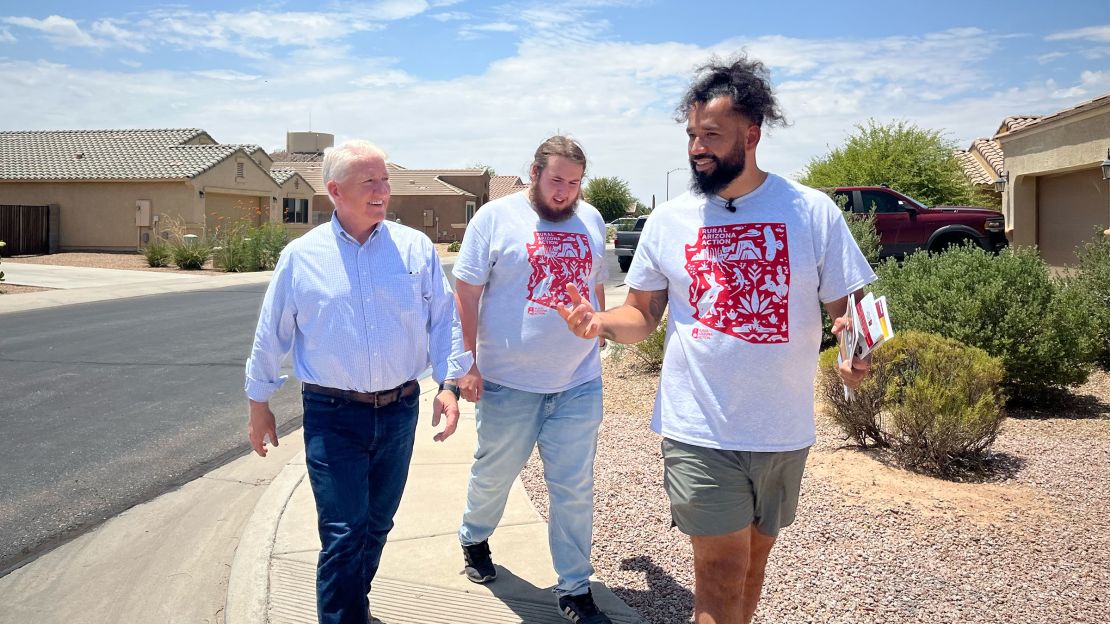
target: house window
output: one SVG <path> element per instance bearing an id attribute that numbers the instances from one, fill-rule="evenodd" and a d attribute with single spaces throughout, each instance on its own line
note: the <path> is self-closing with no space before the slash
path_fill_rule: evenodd
<path id="1" fill-rule="evenodd" d="M 283 198 L 283 223 L 299 223 L 308 224 L 308 200 L 299 198 Z"/>
<path id="2" fill-rule="evenodd" d="M 475 212 L 475 202 L 466 202 L 466 220 L 467 224 L 473 217 Z"/>

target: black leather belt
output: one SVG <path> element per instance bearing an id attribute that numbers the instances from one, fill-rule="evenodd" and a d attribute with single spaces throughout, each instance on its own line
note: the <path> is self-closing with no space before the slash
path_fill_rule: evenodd
<path id="1" fill-rule="evenodd" d="M 303 391 L 344 399 L 356 402 L 369 404 L 377 408 L 384 407 L 391 404 L 401 398 L 409 397 L 419 392 L 419 383 L 415 380 L 411 380 L 393 389 L 375 392 L 362 392 L 332 388 L 305 382 L 301 385 Z"/>

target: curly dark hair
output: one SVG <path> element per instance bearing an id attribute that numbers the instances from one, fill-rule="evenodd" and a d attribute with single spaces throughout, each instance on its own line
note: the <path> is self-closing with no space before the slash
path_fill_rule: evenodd
<path id="1" fill-rule="evenodd" d="M 759 127 L 763 124 L 785 126 L 787 123 L 771 87 L 769 71 L 761 61 L 750 59 L 743 53 L 728 62 L 715 56 L 705 64 L 696 69 L 694 81 L 675 110 L 676 121 L 687 122 L 690 109 L 697 104 L 703 104 L 722 96 L 728 96 L 731 100 L 733 109 Z"/>

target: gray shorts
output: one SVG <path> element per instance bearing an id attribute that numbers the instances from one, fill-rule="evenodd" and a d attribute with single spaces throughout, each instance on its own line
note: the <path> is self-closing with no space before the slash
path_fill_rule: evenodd
<path id="1" fill-rule="evenodd" d="M 782 452 L 756 452 L 720 450 L 696 446 L 664 438 L 662 448 L 665 467 L 665 489 L 670 500 L 673 523 L 685 534 L 701 536 L 722 535 L 741 530 L 754 522 L 760 532 L 769 536 L 777 536 L 779 529 L 792 523 L 795 518 L 801 482 L 809 448 Z"/>

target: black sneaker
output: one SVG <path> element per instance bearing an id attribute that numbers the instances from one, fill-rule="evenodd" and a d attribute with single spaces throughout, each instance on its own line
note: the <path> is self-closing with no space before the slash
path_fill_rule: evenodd
<path id="1" fill-rule="evenodd" d="M 487 540 L 476 544 L 462 547 L 466 566 L 464 572 L 470 581 L 481 584 L 496 580 L 496 570 L 490 556 L 490 549 Z"/>
<path id="2" fill-rule="evenodd" d="M 598 609 L 593 599 L 591 590 L 587 590 L 586 594 L 560 596 L 558 600 L 559 609 L 563 616 L 576 624 L 612 624 L 611 619 Z"/>

